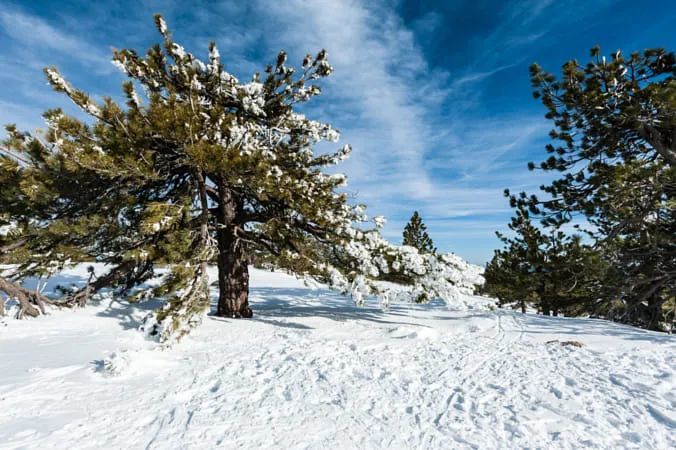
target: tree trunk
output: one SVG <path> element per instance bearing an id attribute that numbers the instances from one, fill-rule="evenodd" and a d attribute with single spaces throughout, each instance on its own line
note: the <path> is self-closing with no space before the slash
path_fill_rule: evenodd
<path id="1" fill-rule="evenodd" d="M 219 297 L 217 309 L 217 316 L 236 318 L 252 318 L 252 312 L 248 304 L 249 279 L 248 266 L 248 260 L 244 242 L 237 236 L 237 232 L 241 227 L 238 218 L 241 207 L 227 187 L 222 184 L 219 186 L 218 225 L 217 231 L 218 251 L 218 271 Z"/>
<path id="2" fill-rule="evenodd" d="M 644 287 L 632 301 L 633 307 L 628 321 L 632 323 L 650 330 L 661 331 L 659 325 L 662 309 L 665 299 L 659 296 L 659 292 L 664 284 L 664 279 L 659 279 Z"/>
<path id="3" fill-rule="evenodd" d="M 540 307 L 542 314 L 546 316 L 550 316 L 551 314 L 551 307 L 549 301 L 550 300 L 545 299 L 543 295 L 541 293 L 540 295 Z"/>
<path id="4" fill-rule="evenodd" d="M 656 299 L 648 303 L 648 319 L 645 325 L 647 329 L 655 331 L 663 331 L 659 325 L 662 311 L 662 306 L 663 302 Z"/>
<path id="5" fill-rule="evenodd" d="M 674 139 L 671 140 L 671 146 L 667 136 L 665 136 L 653 127 L 647 124 L 640 124 L 637 131 L 640 137 L 647 141 L 656 151 L 659 154 L 664 158 L 669 165 L 676 165 L 676 151 L 673 147 L 674 143 Z"/>
<path id="6" fill-rule="evenodd" d="M 540 306 L 543 315 L 547 316 L 551 316 L 551 307 L 545 283 L 541 281 L 536 292 L 540 300 Z"/>

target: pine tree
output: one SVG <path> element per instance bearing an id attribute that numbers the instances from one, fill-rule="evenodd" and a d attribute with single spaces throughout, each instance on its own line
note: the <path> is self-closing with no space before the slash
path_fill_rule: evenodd
<path id="1" fill-rule="evenodd" d="M 502 249 L 496 250 L 493 259 L 488 263 L 484 274 L 486 281 L 485 292 L 496 297 L 501 305 L 513 305 L 525 312 L 528 305 L 535 307 L 545 315 L 564 313 L 569 316 L 587 314 L 593 309 L 598 287 L 597 280 L 601 277 L 604 267 L 599 254 L 589 246 L 584 244 L 580 236 L 567 236 L 559 230 L 543 230 L 532 223 L 529 213 L 523 206 L 519 206 L 508 227 L 516 234 L 511 238 L 497 232 L 498 237 L 506 246 Z"/>
<path id="2" fill-rule="evenodd" d="M 663 49 L 651 49 L 625 57 L 619 51 L 607 58 L 601 56 L 599 47 L 591 50 L 591 61 L 582 67 L 576 60 L 564 64 L 562 80 L 545 72 L 536 64 L 531 67 L 531 78 L 536 98 L 540 98 L 548 111 L 546 117 L 553 120 L 555 128 L 549 135 L 557 142 L 546 147 L 550 157 L 538 165 L 531 163 L 528 168 L 562 172 L 563 176 L 544 188 L 546 200 L 535 197 L 512 197 L 514 203 L 526 205 L 549 226 L 557 227 L 577 216 L 583 216 L 591 226 L 587 231 L 603 251 L 606 262 L 615 268 L 615 274 L 603 281 L 604 289 L 601 295 L 606 305 L 601 309 L 612 312 L 612 318 L 653 329 L 659 328 L 663 308 L 676 291 L 676 167 L 676 55 Z M 619 301 L 622 307 L 609 307 Z"/>
<path id="3" fill-rule="evenodd" d="M 428 234 L 426 225 L 423 223 L 422 219 L 417 211 L 414 212 L 408 223 L 405 227 L 403 234 L 403 245 L 414 247 L 421 253 L 426 254 L 432 254 L 436 253 L 436 248 L 435 248 L 432 240 Z"/>
<path id="4" fill-rule="evenodd" d="M 309 119 L 293 109 L 321 94 L 319 82 L 333 72 L 325 51 L 305 57 L 298 71 L 288 66 L 286 53 L 282 51 L 262 76 L 256 72 L 250 82 L 241 82 L 225 70 L 215 43 L 210 45 L 208 62 L 202 62 L 174 41 L 163 19 L 156 15 L 155 22 L 165 44 L 151 47 L 144 58 L 131 50 L 115 51 L 114 61 L 131 79 L 123 85 L 127 105 L 121 106 L 108 97 L 99 102 L 69 84 L 55 68 L 45 69 L 49 82 L 92 118 L 87 124 L 56 109 L 45 112 L 48 128 L 45 136 L 33 136 L 8 127 L 7 152 L 0 159 L 0 179 L 17 191 L 9 197 L 0 196 L 2 219 L 18 226 L 4 250 L 12 257 L 25 254 L 27 262 L 15 270 L 13 287 L 24 276 L 57 270 L 73 261 L 94 260 L 109 264 L 109 273 L 93 275 L 86 287 L 49 302 L 61 305 L 80 305 L 101 288 L 115 287 L 118 295 L 134 300 L 150 295 L 169 299 L 166 305 L 146 319 L 145 332 L 166 341 L 182 336 L 201 320 L 210 303 L 207 264 L 217 260 L 219 296 L 216 314 L 229 317 L 251 317 L 248 301 L 248 263 L 254 255 L 274 266 L 301 276 L 308 276 L 351 295 L 358 305 L 369 295 L 379 295 L 383 301 L 439 297 L 456 303 L 460 292 L 471 292 L 477 277 L 471 267 L 453 255 L 421 255 L 413 248 L 392 246 L 380 236 L 381 218 L 368 219 L 363 205 L 351 205 L 341 188 L 347 182 L 343 174 L 326 174 L 323 169 L 346 159 L 351 150 L 347 144 L 332 154 L 314 154 L 313 147 L 321 141 L 337 141 L 340 133 L 330 125 Z M 154 275 L 156 267 L 169 267 L 169 274 L 150 292 L 139 290 L 138 285 Z M 400 274 L 408 286 L 395 288 L 380 281 L 390 274 Z"/>

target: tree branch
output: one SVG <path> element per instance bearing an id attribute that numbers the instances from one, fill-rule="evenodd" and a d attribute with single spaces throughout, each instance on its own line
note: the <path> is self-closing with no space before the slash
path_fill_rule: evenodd
<path id="1" fill-rule="evenodd" d="M 652 126 L 646 123 L 641 123 L 637 129 L 639 136 L 648 142 L 668 163 L 668 164 L 672 166 L 676 164 L 676 151 L 666 145 L 665 144 L 662 134 Z"/>

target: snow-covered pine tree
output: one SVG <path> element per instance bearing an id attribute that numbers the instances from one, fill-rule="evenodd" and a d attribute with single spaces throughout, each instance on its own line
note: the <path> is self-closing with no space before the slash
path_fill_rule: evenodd
<path id="1" fill-rule="evenodd" d="M 421 253 L 427 254 L 428 253 L 436 254 L 436 249 L 432 240 L 427 232 L 427 228 L 417 210 L 415 211 L 405 227 L 403 234 L 403 245 L 411 246 L 416 248 Z"/>
<path id="2" fill-rule="evenodd" d="M 313 146 L 321 141 L 337 141 L 340 133 L 332 127 L 293 111 L 296 106 L 320 95 L 319 81 L 333 72 L 325 51 L 304 57 L 299 71 L 287 66 L 287 54 L 280 52 L 275 63 L 244 83 L 225 70 L 215 43 L 210 44 L 208 62 L 203 62 L 175 42 L 159 14 L 154 19 L 165 44 L 151 47 L 144 58 L 132 50 L 115 51 L 114 62 L 132 79 L 123 85 L 128 104 L 123 108 L 108 97 L 98 104 L 87 94 L 72 87 L 53 67 L 46 70 L 49 81 L 93 119 L 92 126 L 55 110 L 46 112 L 48 131 L 44 139 L 12 131 L 7 145 L 26 163 L 10 163 L 19 178 L 15 183 L 28 204 L 6 218 L 21 225 L 14 234 L 15 252 L 39 256 L 18 269 L 16 278 L 71 260 L 90 258 L 110 264 L 111 271 L 65 299 L 84 299 L 102 287 L 119 286 L 122 294 L 135 298 L 151 295 L 170 299 L 164 307 L 146 319 L 145 332 L 165 340 L 182 336 L 202 318 L 210 303 L 207 263 L 217 259 L 219 296 L 217 315 L 248 318 L 253 314 L 248 303 L 248 264 L 250 254 L 262 255 L 270 264 L 300 276 L 308 276 L 350 294 L 359 305 L 366 295 L 379 295 L 385 303 L 394 298 L 440 298 L 454 304 L 460 292 L 470 293 L 480 278 L 479 271 L 453 255 L 421 255 L 414 248 L 392 246 L 379 235 L 382 218 L 374 218 L 371 226 L 363 205 L 349 205 L 346 193 L 340 191 L 347 181 L 343 174 L 327 174 L 324 169 L 348 157 L 351 150 L 346 144 L 333 154 L 315 154 Z M 170 272 L 152 292 L 135 292 L 135 286 L 152 275 L 157 266 L 169 267 Z M 409 285 L 400 287 L 380 281 L 388 272 L 405 274 Z"/>

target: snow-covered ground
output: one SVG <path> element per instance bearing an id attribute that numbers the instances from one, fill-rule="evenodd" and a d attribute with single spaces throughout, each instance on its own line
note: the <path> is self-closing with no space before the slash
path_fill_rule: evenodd
<path id="1" fill-rule="evenodd" d="M 110 299 L 80 311 L 58 311 L 47 317 L 22 321 L 0 318 L 0 448 L 78 449 L 289 448 L 599 448 L 676 448 L 676 337 L 590 319 L 547 318 L 506 311 L 449 312 L 442 304 L 394 306 L 386 313 L 375 306 L 356 309 L 348 299 L 322 289 L 310 289 L 287 275 L 253 270 L 251 297 L 256 316 L 248 321 L 212 317 L 174 348 L 160 351 L 135 330 L 152 303 L 133 307 Z M 57 281 L 83 281 L 82 267 L 61 274 Z M 582 348 L 546 342 L 580 340 Z"/>

